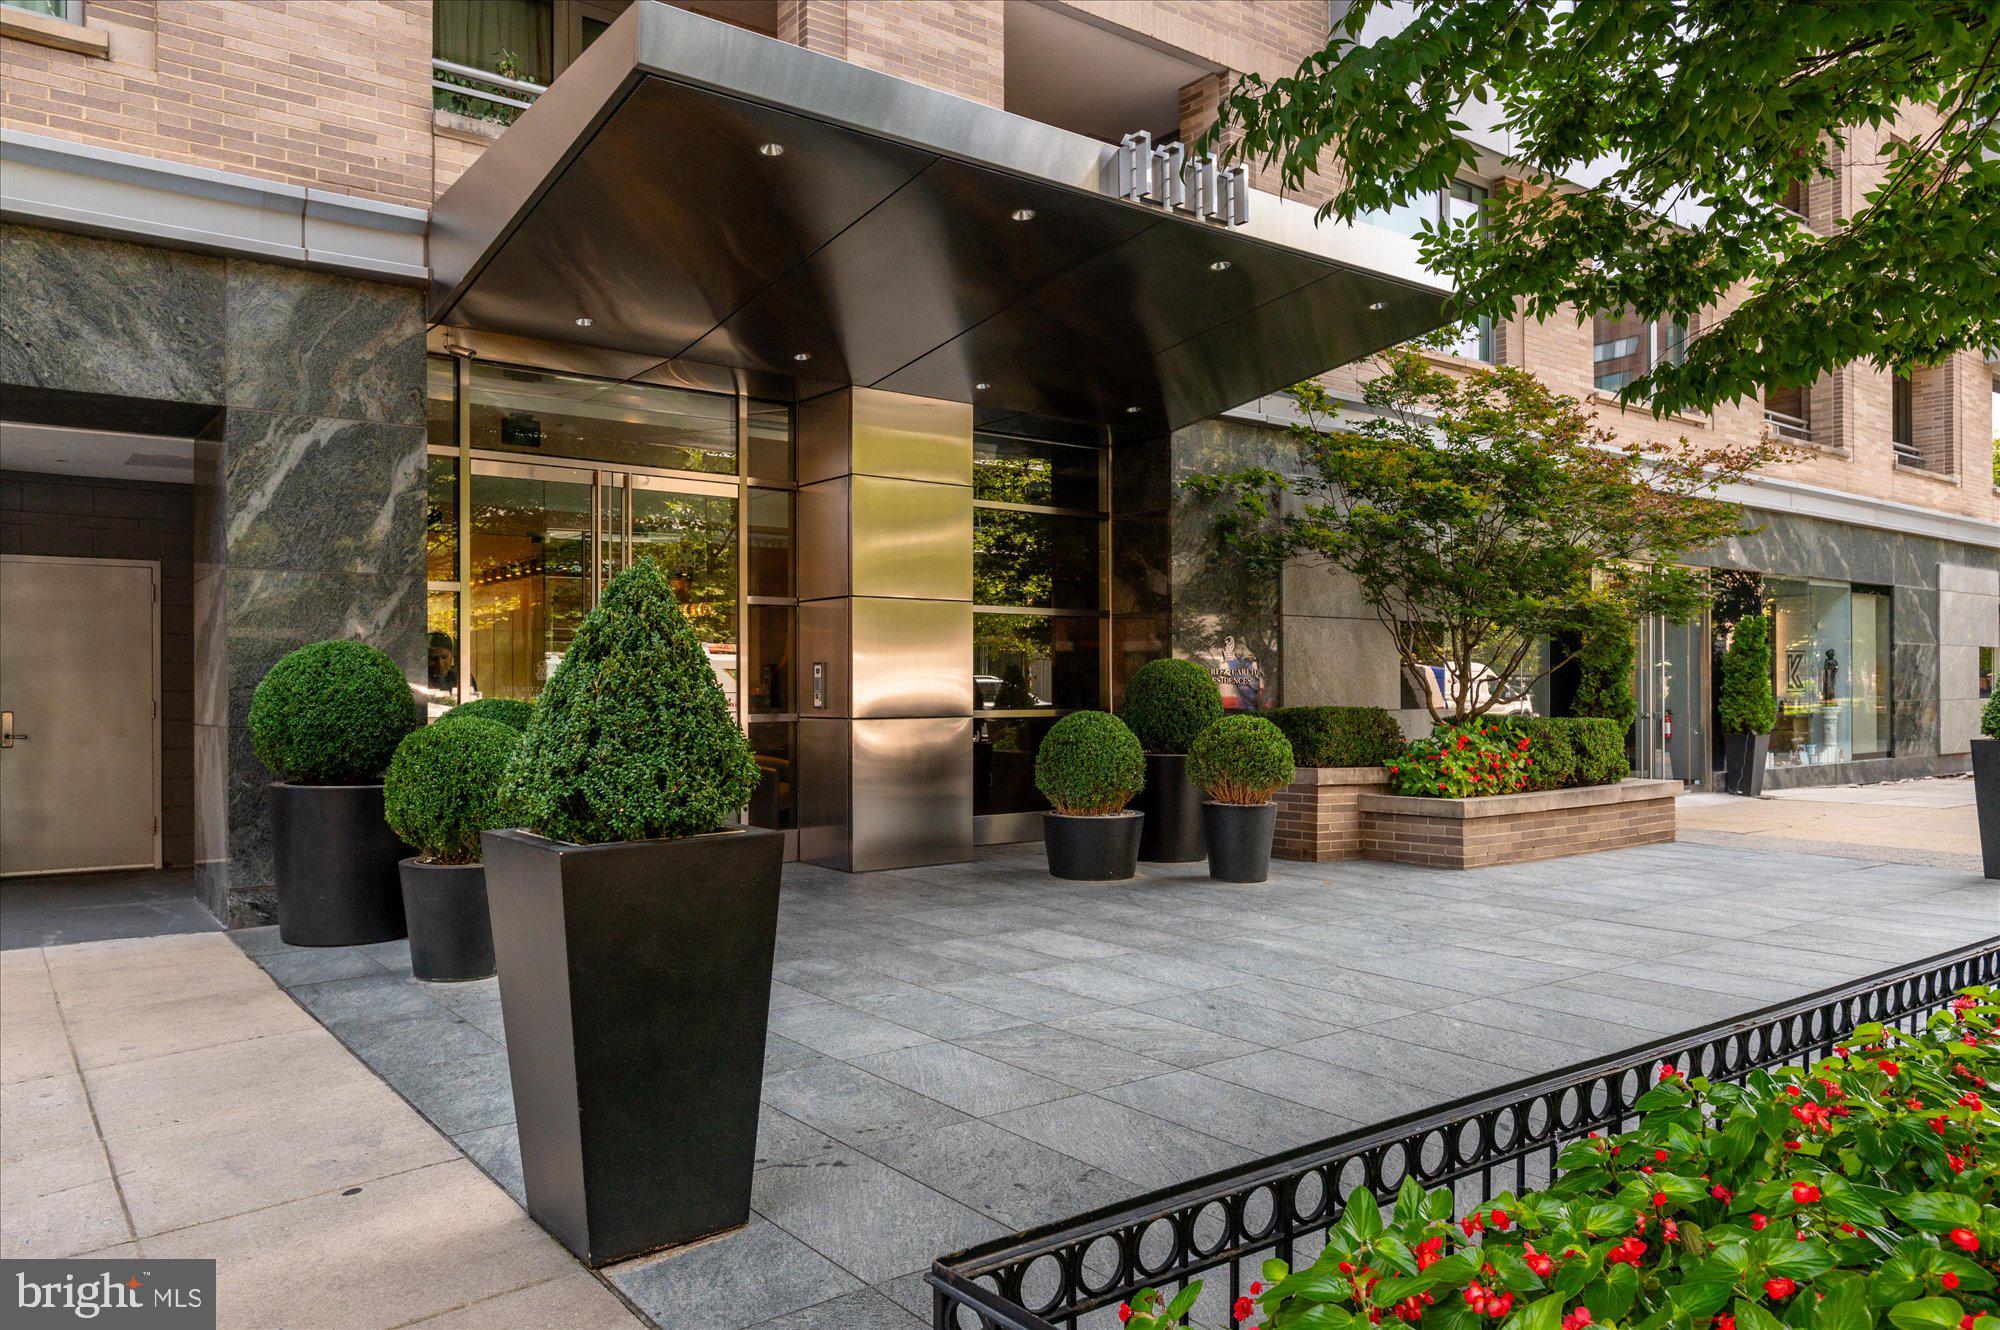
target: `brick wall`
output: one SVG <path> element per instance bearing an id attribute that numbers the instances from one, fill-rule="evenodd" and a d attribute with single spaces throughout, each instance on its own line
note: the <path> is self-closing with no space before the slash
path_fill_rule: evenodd
<path id="1" fill-rule="evenodd" d="M 61 557 L 156 561 L 160 570 L 160 812 L 163 861 L 167 867 L 194 863 L 193 601 L 194 487 L 0 471 L 0 553 Z"/>
<path id="2" fill-rule="evenodd" d="M 1635 780 L 1618 785 L 1461 800 L 1431 800 L 1372 794 L 1361 796 L 1363 854 L 1366 858 L 1448 868 L 1474 868 L 1602 851 L 1674 840 L 1677 781 Z"/>
<path id="3" fill-rule="evenodd" d="M 1378 767 L 1362 768 L 1300 768 L 1296 781 L 1274 794 L 1277 811 L 1273 855 L 1281 859 L 1314 862 L 1359 858 L 1362 852 L 1360 795 L 1388 791 L 1387 772 Z"/>
<path id="4" fill-rule="evenodd" d="M 110 37 L 109 59 L 0 38 L 0 124 L 15 129 L 406 205 L 428 206 L 432 197 L 430 72 L 431 18 L 427 0 L 89 0 L 85 21 Z"/>
<path id="5" fill-rule="evenodd" d="M 996 107 L 1004 105 L 1004 0 L 933 0 L 919 5 L 902 0 L 780 0 L 777 28 L 781 39 L 894 76 Z"/>

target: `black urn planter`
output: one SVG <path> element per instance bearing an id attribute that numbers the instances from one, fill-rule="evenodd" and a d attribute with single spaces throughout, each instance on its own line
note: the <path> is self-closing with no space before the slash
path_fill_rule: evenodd
<path id="1" fill-rule="evenodd" d="M 1209 801 L 1201 806 L 1205 823 L 1211 879 L 1240 883 L 1259 883 L 1267 880 L 1274 836 L 1277 807 L 1274 802 L 1254 805 L 1228 804 Z"/>
<path id="2" fill-rule="evenodd" d="M 1731 732 L 1724 735 L 1724 786 L 1727 793 L 1755 797 L 1760 796 L 1764 787 L 1770 738 L 1769 733 L 1747 733 Z"/>
<path id="3" fill-rule="evenodd" d="M 1971 756 L 1984 876 L 1990 879 L 2000 878 L 2000 739 L 1975 737 L 1970 740 Z"/>
<path id="4" fill-rule="evenodd" d="M 407 858 L 399 863 L 404 908 L 409 931 L 413 978 L 431 982 L 460 982 L 493 976 L 496 970 L 483 864 L 446 865 Z"/>
<path id="5" fill-rule="evenodd" d="M 394 940 L 407 935 L 398 863 L 412 851 L 385 824 L 382 783 L 320 786 L 275 782 L 270 785 L 274 885 L 281 941 L 294 946 L 350 946 Z"/>
<path id="6" fill-rule="evenodd" d="M 1186 754 L 1148 753 L 1145 758 L 1145 783 L 1133 807 L 1145 816 L 1138 849 L 1138 858 L 1144 862 L 1172 863 L 1200 861 L 1206 854 L 1202 813 L 1203 792 L 1188 774 L 1188 758 Z"/>
<path id="7" fill-rule="evenodd" d="M 732 829 L 685 839 L 576 845 L 516 830 L 483 833 L 486 878 L 528 1212 L 580 1259 L 592 1267 L 740 1227 L 749 1218 L 784 836 L 766 829 Z"/>
<path id="8" fill-rule="evenodd" d="M 1128 810 L 1105 816 L 1073 816 L 1051 812 L 1043 814 L 1045 847 L 1051 877 L 1074 881 L 1114 881 L 1135 877 L 1145 814 Z"/>

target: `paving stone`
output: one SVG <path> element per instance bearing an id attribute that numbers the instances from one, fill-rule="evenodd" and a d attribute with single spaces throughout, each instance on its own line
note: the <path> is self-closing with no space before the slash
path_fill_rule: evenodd
<path id="1" fill-rule="evenodd" d="M 496 1328 L 560 1327 L 564 1330 L 609 1330 L 613 1327 L 639 1327 L 642 1323 L 603 1283 L 587 1272 L 578 1271 L 414 1323 L 423 1330 L 492 1330 Z"/>
<path id="2" fill-rule="evenodd" d="M 872 1139 L 858 1147 L 871 1156 L 1015 1230 L 1063 1218 L 1130 1197 L 1132 1182 L 1094 1167 L 1070 1155 L 986 1121 L 965 1121 L 922 1131 Z"/>
<path id="3" fill-rule="evenodd" d="M 334 980 L 384 974 L 386 969 L 362 948 L 326 948 L 322 949 L 303 949 L 264 955 L 259 963 L 280 985 L 288 988 Z"/>
<path id="4" fill-rule="evenodd" d="M 961 1046 L 1078 1089 L 1096 1089 L 1169 1071 L 1169 1064 L 1045 1025 L 1023 1025 L 957 1041 Z"/>
<path id="5" fill-rule="evenodd" d="M 764 1080 L 763 1102 L 833 1137 L 850 1142 L 961 1120 L 965 1115 L 944 1104 L 884 1080 L 856 1066 L 829 1060 Z"/>
<path id="6" fill-rule="evenodd" d="M 927 1320 L 920 1320 L 896 1302 L 871 1288 L 840 1296 L 764 1323 L 771 1330 L 922 1330 L 931 1323 Z"/>
<path id="7" fill-rule="evenodd" d="M 1145 1003 L 1135 1009 L 1262 1047 L 1285 1046 L 1332 1032 L 1337 1026 L 1254 1003 L 1225 989 L 1197 992 Z"/>
<path id="8" fill-rule="evenodd" d="M 860 1288 L 861 1281 L 766 1219 L 753 1217 L 745 1227 L 684 1248 L 605 1268 L 603 1272 L 624 1296 L 661 1327 L 733 1330 L 807 1307 Z"/>
<path id="9" fill-rule="evenodd" d="M 933 1043 L 854 1058 L 853 1065 L 977 1118 L 1066 1096 L 1072 1092 L 1068 1086 L 950 1043 Z"/>
<path id="10" fill-rule="evenodd" d="M 858 1152 L 845 1150 L 805 1167 L 760 1171 L 753 1199 L 758 1212 L 863 1281 L 873 1283 L 927 1267 L 937 1255 L 1003 1234 L 1006 1230 L 954 1200 Z"/>
<path id="11" fill-rule="evenodd" d="M 515 1201 L 526 1207 L 525 1189 L 517 1128 L 512 1122 L 465 1133 L 452 1138 L 455 1144 L 494 1181 L 500 1184 Z"/>
<path id="12" fill-rule="evenodd" d="M 375 968 L 375 973 L 320 982 L 304 983 L 288 991 L 319 1021 L 337 1031 L 342 1025 L 430 1015 L 438 1005 L 427 992 L 410 979 Z"/>
<path id="13" fill-rule="evenodd" d="M 1002 1114 L 990 1120 L 996 1125 L 1120 1176 L 1145 1189 L 1162 1187 L 1253 1159 L 1251 1151 L 1092 1095 L 1079 1095 Z"/>
<path id="14" fill-rule="evenodd" d="M 1087 1015 L 1061 1018 L 1053 1026 L 1179 1067 L 1194 1067 L 1255 1051 L 1259 1045 L 1179 1022 L 1136 1008 L 1112 1008 Z"/>
<path id="15" fill-rule="evenodd" d="M 1437 1092 L 1417 1087 L 1406 1081 L 1359 1072 L 1282 1050 L 1268 1050 L 1204 1067 L 1205 1075 L 1319 1109 L 1367 1125 L 1432 1105 L 1441 1098 Z"/>
<path id="16" fill-rule="evenodd" d="M 930 1036 L 837 1003 L 831 1002 L 791 1008 L 770 1014 L 770 1029 L 797 1043 L 840 1059 L 928 1042 Z"/>
<path id="17" fill-rule="evenodd" d="M 397 1089 L 441 1132 L 454 1136 L 515 1121 L 515 1109 L 505 1052 L 400 1068 L 394 1083 Z"/>
<path id="18" fill-rule="evenodd" d="M 1360 1125 L 1354 1121 L 1304 1105 L 1209 1077 L 1198 1071 L 1180 1071 L 1099 1090 L 1101 1097 L 1214 1138 L 1243 1146 L 1259 1154 L 1271 1154 L 1337 1135 Z"/>

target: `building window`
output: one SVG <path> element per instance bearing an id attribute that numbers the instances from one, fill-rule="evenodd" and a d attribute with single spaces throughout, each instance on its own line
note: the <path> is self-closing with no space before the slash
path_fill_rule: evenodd
<path id="1" fill-rule="evenodd" d="M 1814 438 L 1810 414 L 1810 390 L 1804 386 L 1766 387 L 1763 398 L 1765 420 L 1772 433 L 1789 440 L 1811 443 Z"/>
<path id="2" fill-rule="evenodd" d="M 1909 370 L 1905 368 L 1896 370 L 1892 377 L 1892 441 L 1896 460 L 1915 467 L 1922 464 L 1922 456 L 1917 444 L 1915 423 L 1914 380 Z"/>
<path id="3" fill-rule="evenodd" d="M 1689 333 L 1684 319 L 1667 318 L 1645 321 L 1628 310 L 1615 315 L 1599 313 L 1594 320 L 1593 349 L 1593 381 L 1596 389 L 1613 393 L 1644 377 L 1660 364 L 1679 364 L 1684 358 Z"/>
<path id="4" fill-rule="evenodd" d="M 501 124 L 510 124 L 548 86 L 557 71 L 556 26 L 553 0 L 435 0 L 433 7 L 433 103 L 438 110 Z"/>
<path id="5" fill-rule="evenodd" d="M 1448 189 L 1384 209 L 1359 212 L 1355 221 L 1415 238 L 1426 223 L 1434 229 L 1447 225 L 1481 222 L 1489 193 L 1485 187 L 1464 182 L 1454 182 Z M 1493 322 L 1486 316 L 1460 325 L 1448 350 L 1455 355 L 1488 363 L 1494 361 Z"/>
<path id="6" fill-rule="evenodd" d="M 1894 751 L 1890 702 L 1892 695 L 1892 645 L 1891 594 L 1888 589 L 1817 580 L 1765 576 L 1762 589 L 1774 623 L 1774 670 L 1780 717 L 1771 737 L 1770 762 L 1773 767 L 1813 766 L 1891 756 Z"/>
<path id="7" fill-rule="evenodd" d="M 83 20 L 83 0 L 0 0 L 0 7 L 12 8 L 64 21 L 81 24 Z"/>
<path id="8" fill-rule="evenodd" d="M 1779 202 L 1780 208 L 1803 220 L 1808 216 L 1808 190 L 1805 182 L 1801 180 L 1792 182 L 1786 189 Z"/>
<path id="9" fill-rule="evenodd" d="M 1993 465 L 1995 487 L 2000 487 L 2000 376 L 1995 376 L 1991 382 L 1989 432 L 1994 444 L 1994 460 Z"/>

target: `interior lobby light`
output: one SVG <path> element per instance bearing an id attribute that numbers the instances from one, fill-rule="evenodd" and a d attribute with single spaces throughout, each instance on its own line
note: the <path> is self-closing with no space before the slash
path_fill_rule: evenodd
<path id="1" fill-rule="evenodd" d="M 1133 406 L 1129 406 L 1125 409 L 1127 414 L 1137 414 L 1141 411 L 1141 407 L 1135 405 Z"/>
<path id="2" fill-rule="evenodd" d="M 989 389 L 991 385 L 987 382 L 975 382 L 975 390 L 981 391 Z"/>

